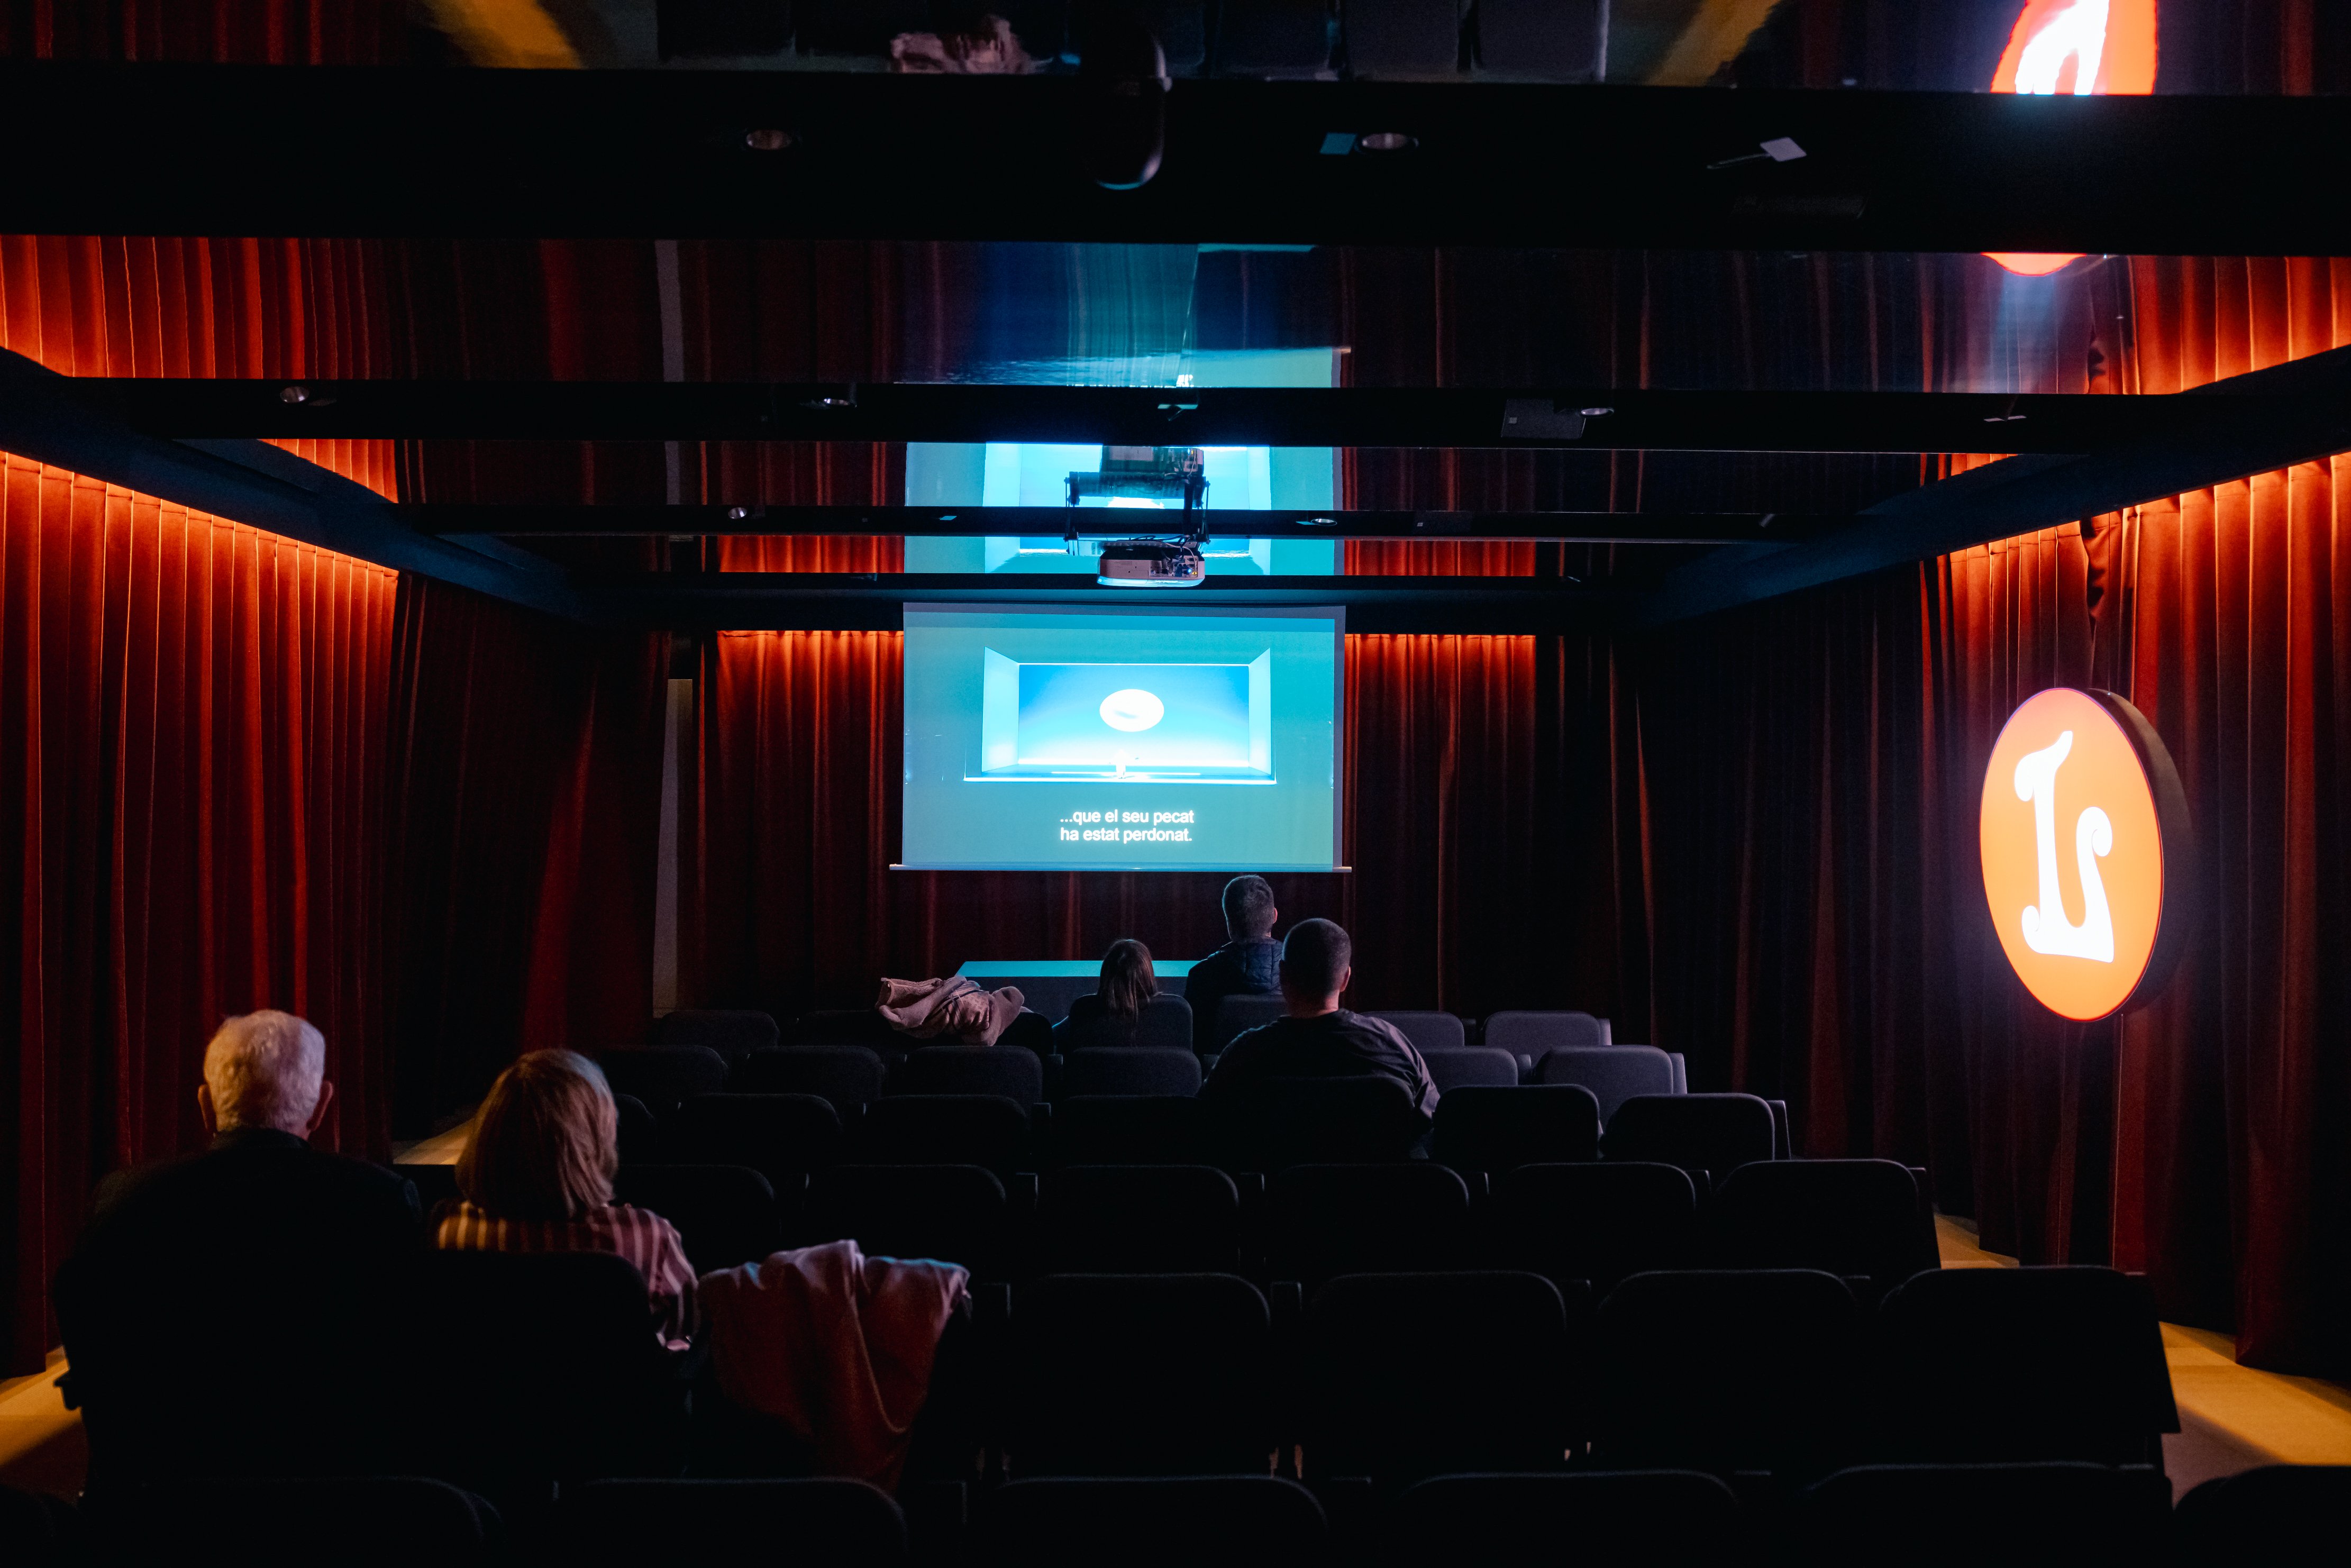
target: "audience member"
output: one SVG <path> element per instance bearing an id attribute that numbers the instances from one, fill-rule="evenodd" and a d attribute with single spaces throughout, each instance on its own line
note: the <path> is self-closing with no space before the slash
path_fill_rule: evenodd
<path id="1" fill-rule="evenodd" d="M 500 1074 L 482 1105 L 456 1175 L 462 1200 L 444 1207 L 433 1239 L 440 1249 L 517 1252 L 598 1251 L 617 1254 L 635 1265 L 645 1280 L 659 1336 L 672 1348 L 684 1348 L 696 1326 L 695 1274 L 673 1226 L 650 1211 L 612 1203 L 612 1179 L 618 1165 L 616 1105 L 600 1068 L 568 1050 L 527 1052 Z"/>
<path id="2" fill-rule="evenodd" d="M 1270 884 L 1260 876 L 1247 874 L 1229 880 L 1220 898 L 1229 940 L 1196 964 L 1186 978 L 1184 995 L 1194 1014 L 1195 1048 L 1205 1053 L 1216 1048 L 1215 1028 L 1218 1008 L 1226 995 L 1268 995 L 1279 989 L 1278 967 L 1282 946 L 1270 935 L 1280 916 Z"/>
<path id="3" fill-rule="evenodd" d="M 1239 1034 L 1228 1046 L 1201 1091 L 1203 1096 L 1230 1105 L 1270 1079 L 1383 1075 L 1403 1083 L 1426 1124 L 1435 1113 L 1439 1095 L 1424 1060 L 1404 1035 L 1386 1021 L 1343 1010 L 1338 1004 L 1351 979 L 1351 942 L 1346 931 L 1329 920 L 1311 919 L 1294 925 L 1282 945 L 1278 973 L 1288 1016 Z"/>
<path id="4" fill-rule="evenodd" d="M 1134 1044 L 1143 1010 L 1157 995 L 1157 983 L 1151 952 L 1142 942 L 1130 938 L 1113 942 L 1102 959 L 1097 992 L 1073 998 L 1068 1016 L 1053 1026 L 1054 1050 L 1062 1052 L 1092 1046 Z"/>
<path id="5" fill-rule="evenodd" d="M 73 1397 L 85 1412 L 94 1488 L 194 1474 L 312 1474 L 366 1469 L 381 1460 L 373 1445 L 382 1406 L 376 1383 L 400 1267 L 420 1246 L 418 1199 L 412 1185 L 389 1170 L 311 1146 L 332 1100 L 322 1034 L 307 1020 L 266 1009 L 225 1020 L 207 1045 L 196 1100 L 211 1146 L 197 1155 L 110 1176 L 98 1189 L 91 1220 L 57 1279 L 57 1300 Z"/>

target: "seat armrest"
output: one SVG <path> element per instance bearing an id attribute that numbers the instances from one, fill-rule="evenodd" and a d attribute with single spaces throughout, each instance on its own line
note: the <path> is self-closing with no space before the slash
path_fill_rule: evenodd
<path id="1" fill-rule="evenodd" d="M 1791 1160 L 1792 1144 L 1790 1114 L 1786 1101 L 1775 1099 L 1766 1102 L 1771 1110 L 1773 1124 L 1773 1158 L 1780 1160 Z"/>
<path id="2" fill-rule="evenodd" d="M 1685 1054 L 1678 1051 L 1666 1052 L 1671 1070 L 1671 1093 L 1685 1094 L 1688 1093 Z"/>

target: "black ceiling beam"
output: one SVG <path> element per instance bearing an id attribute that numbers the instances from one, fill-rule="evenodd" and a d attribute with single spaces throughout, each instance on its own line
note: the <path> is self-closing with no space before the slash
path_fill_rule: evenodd
<path id="1" fill-rule="evenodd" d="M 2135 443 L 2168 444 L 2210 437 L 2218 422 L 2249 435 L 2304 412 L 2297 399 L 2245 394 L 2220 407 L 2183 396 L 1583 389 L 1139 389 L 943 383 L 531 382 L 74 378 L 69 394 L 92 413 L 163 436 L 672 440 L 704 439 L 1066 443 L 1081 444 L 1476 447 L 1856 453 L 2086 453 Z"/>
<path id="2" fill-rule="evenodd" d="M 2179 396 L 2181 402 L 2222 409 L 2249 397 L 2276 411 L 2255 430 L 2219 418 L 2208 432 L 2183 441 L 2145 442 L 2083 457 L 2022 455 L 1897 496 L 1865 510 L 1850 524 L 1806 542 L 1786 546 L 1735 544 L 1670 573 L 1637 617 L 1653 624 L 1718 611 L 2230 482 L 2351 450 L 2351 410 L 2342 395 L 2351 389 L 2351 348 L 2343 348 L 2210 384 Z"/>
<path id="3" fill-rule="evenodd" d="M 1168 95 L 1164 165 L 1139 191 L 1104 191 L 1080 174 L 1077 149 L 1097 134 L 1080 80 L 755 71 L 521 71 L 18 61 L 0 66 L 0 153 L 9 169 L 8 228 L 19 233 L 315 235 L 700 236 L 1534 246 L 2302 255 L 2351 254 L 2351 204 L 2309 199 L 2311 150 L 2351 144 L 2351 98 L 2026 97 L 1981 93 L 1812 92 L 1485 84 L 1178 81 Z M 1404 151 L 1325 153 L 1332 132 L 1408 136 Z M 1763 141 L 1785 137 L 1808 155 L 1789 162 L 1753 158 Z"/>
<path id="4" fill-rule="evenodd" d="M 371 490 L 281 448 L 258 441 L 229 439 L 178 442 L 134 431 L 100 416 L 61 395 L 69 381 L 14 352 L 0 350 L 0 450 L 392 569 L 414 571 L 549 612 L 578 618 L 589 612 L 562 571 L 540 559 L 495 544 L 477 549 L 415 531 L 400 522 L 396 507 Z"/>
<path id="5" fill-rule="evenodd" d="M 1349 631 L 1530 632 L 1583 628 L 1607 622 L 1625 603 L 1621 594 L 1552 577 L 1218 577 L 1212 567 L 1207 582 L 1197 589 L 1158 591 L 1103 588 L 1082 576 L 976 574 L 680 573 L 584 580 L 580 588 L 599 621 L 679 630 L 898 630 L 904 604 L 1085 605 L 1107 608 L 1345 606 Z"/>
<path id="6" fill-rule="evenodd" d="M 933 538 L 1061 536 L 1074 519 L 1084 538 L 1101 538 L 1175 528 L 1178 515 L 1165 510 L 1009 507 L 701 506 L 496 506 L 427 503 L 399 506 L 399 519 L 419 532 L 460 538 L 872 535 Z M 1789 513 L 1743 512 L 1676 514 L 1541 511 L 1233 509 L 1203 512 L 1212 539 L 1529 540 L 1593 543 L 1678 544 L 1808 538 L 1850 522 L 1849 517 Z"/>

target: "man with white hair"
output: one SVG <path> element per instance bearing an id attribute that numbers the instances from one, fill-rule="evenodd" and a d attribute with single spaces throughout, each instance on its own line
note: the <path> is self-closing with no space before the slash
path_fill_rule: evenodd
<path id="1" fill-rule="evenodd" d="M 196 1100 L 210 1145 L 204 1153 L 109 1176 L 99 1188 L 90 1222 L 57 1282 L 56 1301 L 70 1371 L 70 1393 L 85 1411 L 94 1483 L 123 1484 L 163 1475 L 318 1473 L 371 1464 L 364 1434 L 383 1423 L 375 1378 L 401 1263 L 423 1245 L 415 1188 L 393 1172 L 309 1145 L 332 1101 L 322 1034 L 304 1019 L 268 1009 L 225 1020 L 207 1045 Z"/>

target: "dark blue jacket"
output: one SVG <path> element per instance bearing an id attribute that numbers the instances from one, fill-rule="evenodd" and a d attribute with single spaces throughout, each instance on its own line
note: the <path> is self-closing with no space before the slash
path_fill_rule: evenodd
<path id="1" fill-rule="evenodd" d="M 1279 990 L 1279 963 L 1282 944 L 1270 936 L 1231 940 L 1195 964 L 1186 979 L 1184 996 L 1193 1013 L 1196 1049 L 1204 1052 L 1214 1049 L 1216 1015 L 1222 1000 L 1227 995 L 1268 994 Z"/>

